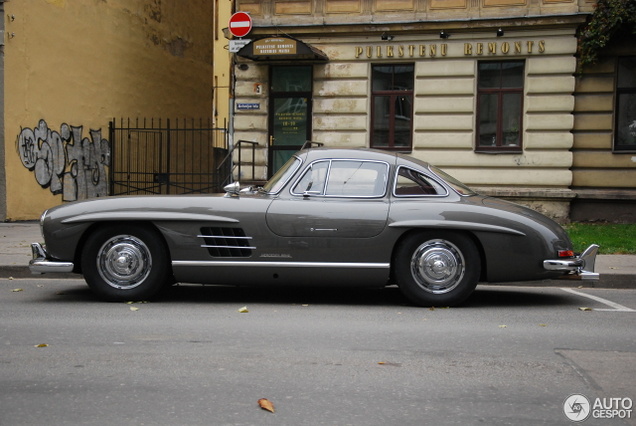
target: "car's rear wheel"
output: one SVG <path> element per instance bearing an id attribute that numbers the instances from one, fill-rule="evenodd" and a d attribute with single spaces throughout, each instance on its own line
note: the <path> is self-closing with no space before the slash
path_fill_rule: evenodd
<path id="1" fill-rule="evenodd" d="M 398 284 L 403 294 L 416 305 L 425 306 L 449 306 L 458 305 L 467 299 L 474 290 L 479 280 L 481 265 L 479 252 L 474 242 L 467 235 L 457 232 L 447 231 L 441 232 L 425 231 L 408 235 L 396 250 L 394 261 L 395 275 Z"/>
<path id="2" fill-rule="evenodd" d="M 147 300 L 158 294 L 169 282 L 170 275 L 168 251 L 160 235 L 154 230 L 148 227 L 129 224 L 123 224 L 114 226 L 98 228 L 88 239 L 81 256 L 82 271 L 86 281 L 95 294 L 103 300 L 112 301 L 124 301 Z"/>

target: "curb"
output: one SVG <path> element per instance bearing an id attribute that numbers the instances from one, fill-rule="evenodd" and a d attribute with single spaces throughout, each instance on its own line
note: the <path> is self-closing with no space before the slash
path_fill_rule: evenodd
<path id="1" fill-rule="evenodd" d="M 624 274 L 605 274 L 601 273 L 599 280 L 595 281 L 587 280 L 567 280 L 569 279 L 557 280 L 527 281 L 495 283 L 483 283 L 489 285 L 495 285 L 537 287 L 555 287 L 586 288 L 623 289 L 636 289 L 636 275 Z M 0 265 L 0 279 L 83 279 L 82 274 L 66 273 L 38 274 L 32 274 L 26 265 Z"/>
<path id="2" fill-rule="evenodd" d="M 42 274 L 34 274 L 29 270 L 28 266 L 6 265 L 0 265 L 0 279 L 83 279 L 82 274 L 66 273 Z"/>

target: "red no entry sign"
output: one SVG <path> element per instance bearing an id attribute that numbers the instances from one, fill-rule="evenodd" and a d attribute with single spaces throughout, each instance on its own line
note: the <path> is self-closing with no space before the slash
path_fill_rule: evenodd
<path id="1" fill-rule="evenodd" d="M 229 30 L 232 35 L 236 37 L 243 37 L 251 31 L 252 27 L 252 20 L 248 13 L 242 12 L 235 12 L 231 17 L 229 21 Z"/>

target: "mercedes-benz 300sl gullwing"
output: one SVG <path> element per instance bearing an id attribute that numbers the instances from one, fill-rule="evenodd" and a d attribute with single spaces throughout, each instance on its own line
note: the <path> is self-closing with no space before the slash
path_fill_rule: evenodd
<path id="1" fill-rule="evenodd" d="M 593 245 L 577 256 L 566 232 L 554 221 L 526 207 L 478 194 L 434 166 L 405 155 L 378 151 L 316 148 L 298 152 L 262 187 L 241 189 L 237 182 L 226 187 L 226 194 L 198 195 L 105 197 L 66 204 L 49 209 L 40 218 L 45 245 L 32 243 L 33 259 L 29 264 L 33 273 L 74 272 L 82 275 L 97 297 L 109 301 L 148 300 L 176 282 L 246 286 L 352 286 L 381 287 L 396 284 L 412 303 L 423 306 L 448 306 L 460 304 L 470 296 L 478 282 L 490 283 L 561 278 L 598 279 L 594 267 L 598 246 Z"/>

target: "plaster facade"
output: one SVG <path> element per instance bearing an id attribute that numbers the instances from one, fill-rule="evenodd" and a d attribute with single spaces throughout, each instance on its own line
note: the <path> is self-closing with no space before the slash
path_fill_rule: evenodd
<path id="1" fill-rule="evenodd" d="M 593 79 L 605 95 L 589 100 L 581 92 L 586 80 L 578 75 L 576 31 L 594 9 L 592 1 L 460 0 L 420 0 L 384 1 L 379 0 L 261 1 L 239 0 L 236 8 L 251 13 L 255 26 L 249 38 L 286 35 L 293 37 L 324 52 L 329 61 L 311 61 L 313 76 L 311 99 L 311 140 L 331 146 L 369 147 L 372 122 L 371 67 L 384 64 L 414 64 L 412 147 L 406 152 L 440 167 L 481 192 L 524 203 L 563 222 L 570 220 L 570 204 L 578 197 L 578 188 L 636 188 L 635 167 L 625 156 L 616 156 L 611 149 L 613 90 L 612 70 Z M 519 60 L 524 62 L 522 126 L 523 149 L 516 152 L 480 152 L 476 149 L 478 65 L 483 61 Z M 303 63 L 298 60 L 252 60 L 238 56 L 236 69 L 236 103 L 259 105 L 250 110 L 234 110 L 235 138 L 257 141 L 261 150 L 256 159 L 260 166 L 257 179 L 265 179 L 272 171 L 268 164 L 272 117 L 269 87 L 272 67 Z M 593 138 L 582 127 L 591 126 L 605 137 Z M 589 116 L 584 115 L 585 103 L 595 111 Z M 595 147 L 591 150 L 583 148 L 586 143 Z"/>
<path id="2" fill-rule="evenodd" d="M 105 195 L 109 161 L 108 128 L 111 119 L 121 117 L 159 117 L 192 118 L 213 116 L 213 3 L 205 0 L 124 0 L 95 1 L 89 0 L 32 0 L 4 2 L 4 89 L 2 145 L 4 179 L 0 184 L 7 194 L 2 202 L 1 220 L 36 220 L 44 209 L 61 203 L 64 190 L 78 198 Z"/>

